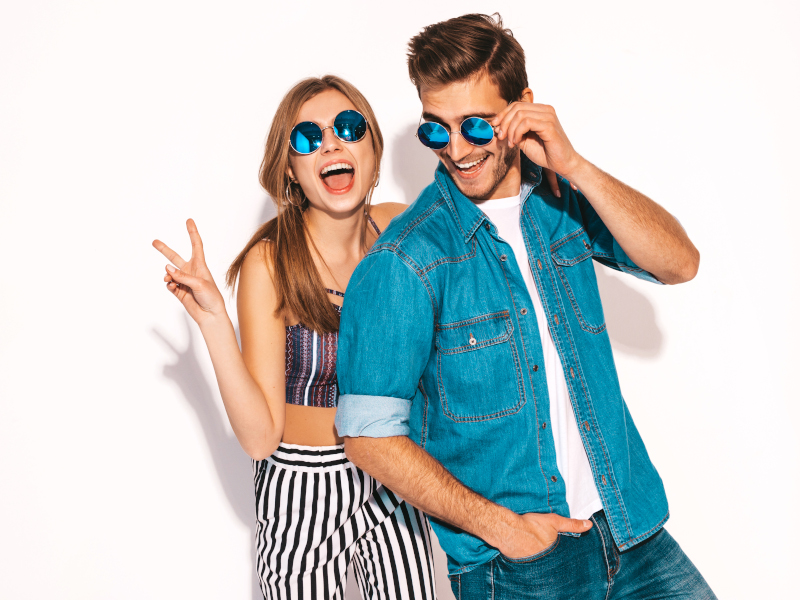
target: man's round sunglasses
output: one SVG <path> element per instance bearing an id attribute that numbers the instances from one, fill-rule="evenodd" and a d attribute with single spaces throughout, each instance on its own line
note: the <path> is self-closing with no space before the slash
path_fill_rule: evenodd
<path id="1" fill-rule="evenodd" d="M 332 129 L 337 138 L 345 142 L 358 142 L 365 136 L 367 129 L 367 122 L 364 116 L 356 110 L 346 110 L 339 113 L 335 118 L 332 126 L 322 127 L 312 121 L 306 121 L 299 123 L 292 128 L 289 139 L 292 149 L 299 154 L 307 155 L 314 152 L 322 145 L 324 129 Z"/>
<path id="2" fill-rule="evenodd" d="M 450 132 L 441 124 L 434 122 L 423 122 L 418 128 L 416 135 L 422 144 L 431 149 L 438 150 L 445 148 L 450 143 L 450 136 L 459 132 L 467 142 L 475 146 L 483 146 L 491 142 L 494 137 L 494 130 L 488 121 L 479 117 L 469 117 L 462 122 L 458 132 Z"/>

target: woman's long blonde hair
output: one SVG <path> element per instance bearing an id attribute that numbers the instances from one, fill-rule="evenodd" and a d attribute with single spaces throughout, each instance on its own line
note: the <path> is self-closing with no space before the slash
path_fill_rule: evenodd
<path id="1" fill-rule="evenodd" d="M 383 148 L 383 138 L 371 107 L 364 96 L 351 83 L 332 75 L 326 75 L 320 78 L 308 78 L 301 81 L 288 91 L 279 106 L 269 132 L 259 174 L 259 182 L 277 205 L 277 217 L 261 225 L 227 270 L 226 284 L 234 288 L 247 253 L 262 240 L 266 240 L 272 267 L 271 272 L 277 295 L 276 316 L 289 313 L 295 316 L 307 327 L 321 333 L 338 332 L 339 316 L 329 300 L 312 255 L 303 214 L 309 203 L 299 185 L 291 181 L 288 174 L 290 146 L 289 137 L 302 105 L 307 101 L 326 90 L 337 90 L 350 100 L 359 112 L 366 117 L 372 137 L 376 168 L 364 208 L 368 211 L 372 191 L 378 182 Z M 362 232 L 362 243 L 365 244 L 366 228 Z"/>

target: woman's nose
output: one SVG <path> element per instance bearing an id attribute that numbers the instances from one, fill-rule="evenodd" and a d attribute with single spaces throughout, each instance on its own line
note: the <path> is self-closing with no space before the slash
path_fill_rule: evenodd
<path id="1" fill-rule="evenodd" d="M 322 129 L 322 142 L 320 148 L 320 150 L 323 154 L 341 150 L 343 142 L 336 136 L 333 130 L 333 127 L 327 127 Z"/>

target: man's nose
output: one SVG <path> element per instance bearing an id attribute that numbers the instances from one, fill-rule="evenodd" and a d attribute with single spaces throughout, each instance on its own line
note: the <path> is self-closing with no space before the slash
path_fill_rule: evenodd
<path id="1" fill-rule="evenodd" d="M 466 141 L 460 131 L 455 132 L 450 134 L 449 153 L 452 159 L 457 162 L 469 155 L 473 151 L 474 147 Z"/>
<path id="2" fill-rule="evenodd" d="M 333 127 L 327 127 L 322 129 L 322 142 L 320 146 L 320 151 L 324 154 L 334 152 L 338 150 L 342 150 L 342 146 L 343 142 L 334 134 Z"/>

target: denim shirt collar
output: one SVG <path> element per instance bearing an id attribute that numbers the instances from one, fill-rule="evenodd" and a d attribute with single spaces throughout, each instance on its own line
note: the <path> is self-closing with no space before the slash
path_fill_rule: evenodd
<path id="1" fill-rule="evenodd" d="M 468 243 L 478 229 L 488 218 L 474 203 L 461 193 L 444 166 L 441 161 L 435 173 L 435 180 L 456 222 L 464 237 L 464 242 Z M 524 203 L 531 191 L 537 187 L 542 181 L 542 169 L 521 153 L 521 170 L 522 174 L 521 191 L 521 202 Z"/>

